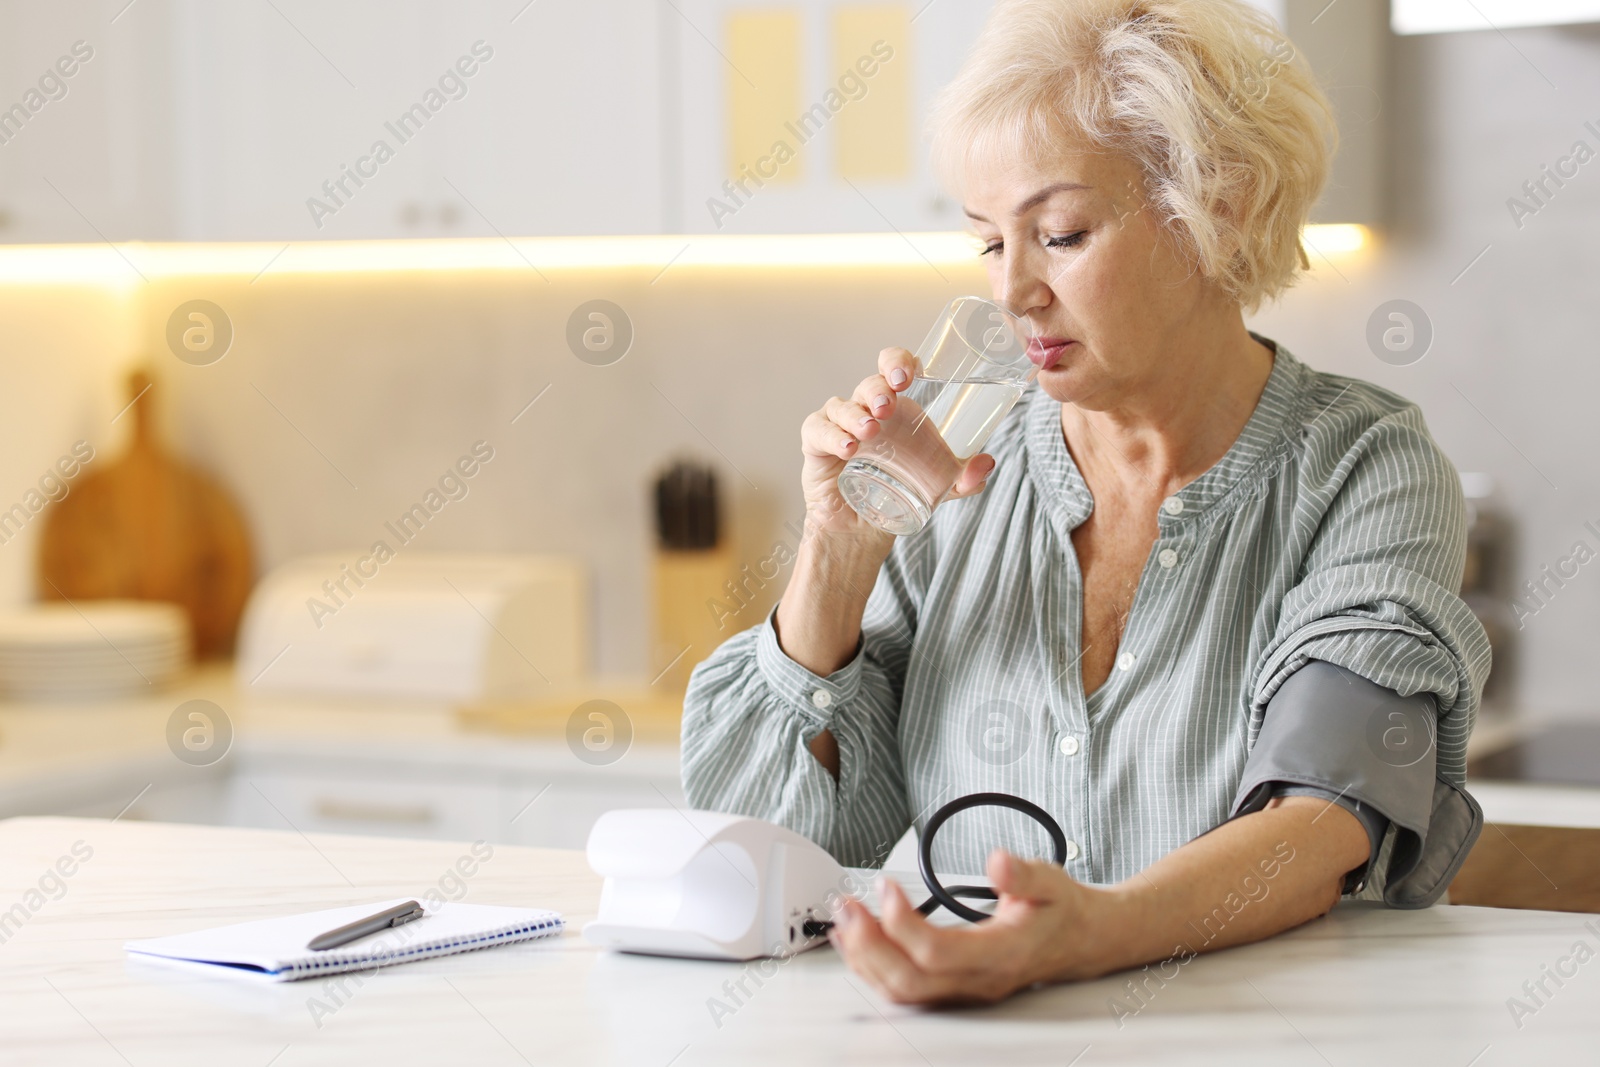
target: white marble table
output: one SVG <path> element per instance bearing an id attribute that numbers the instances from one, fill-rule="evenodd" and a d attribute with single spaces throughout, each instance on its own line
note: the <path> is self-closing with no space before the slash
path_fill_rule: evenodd
<path id="1" fill-rule="evenodd" d="M 1518 1025 L 1506 1004 L 1583 942 L 1600 951 L 1600 919 L 1564 914 L 1447 907 L 1400 913 L 1353 905 L 1271 942 L 1194 959 L 1120 1026 L 1109 1004 L 1124 993 L 1127 976 L 1035 991 L 993 1008 L 927 1012 L 889 1005 L 870 992 L 826 948 L 784 963 L 757 984 L 748 966 L 609 955 L 591 949 L 575 932 L 593 913 L 599 884 L 578 853 L 500 846 L 463 884 L 467 901 L 555 907 L 567 914 L 570 932 L 563 938 L 395 967 L 340 990 L 334 979 L 277 985 L 199 977 L 125 959 L 123 941 L 274 915 L 454 888 L 446 874 L 467 849 L 463 845 L 162 824 L 45 818 L 0 821 L 0 910 L 20 903 L 26 920 L 0 943 L 0 1061 L 8 1065 L 201 1065 L 616 1064 L 687 1067 L 703 1064 L 1071 1064 L 1474 1065 L 1594 1064 L 1600 1059 L 1600 956 L 1585 963 Z M 73 846 L 93 854 L 45 894 L 28 894 Z M 714 1018 L 712 997 L 735 1010 Z"/>

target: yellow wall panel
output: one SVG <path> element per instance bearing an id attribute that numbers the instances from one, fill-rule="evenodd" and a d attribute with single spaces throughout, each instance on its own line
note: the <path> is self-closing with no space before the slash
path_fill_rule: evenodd
<path id="1" fill-rule="evenodd" d="M 848 99 L 835 118 L 835 172 L 850 180 L 893 181 L 911 178 L 912 123 L 911 26 L 907 7 L 899 5 L 843 6 L 834 12 L 832 29 L 833 53 L 830 68 L 835 79 L 832 88 Z"/>
<path id="2" fill-rule="evenodd" d="M 790 9 L 732 11 L 726 18 L 725 30 L 730 68 L 726 72 L 727 99 L 729 103 L 727 148 L 729 177 L 738 179 L 741 166 L 755 172 L 761 162 L 762 180 L 781 184 L 799 181 L 802 161 L 797 157 L 780 166 L 773 158 L 775 142 L 786 141 L 792 148 L 794 139 L 783 125 L 802 110 L 801 46 L 803 31 L 800 13 Z"/>

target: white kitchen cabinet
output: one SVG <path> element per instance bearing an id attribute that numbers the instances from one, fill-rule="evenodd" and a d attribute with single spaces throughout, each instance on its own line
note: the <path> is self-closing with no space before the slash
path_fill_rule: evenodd
<path id="1" fill-rule="evenodd" d="M 435 177 L 428 186 L 435 203 L 458 210 L 461 231 L 472 235 L 635 234 L 661 232 L 664 214 L 659 31 L 662 19 L 675 17 L 668 5 L 644 0 L 608 0 L 576 4 L 539 2 L 525 8 L 514 23 L 509 20 L 527 0 L 492 4 L 497 16 L 483 36 L 497 51 L 480 75 L 482 81 L 442 133 Z"/>
<path id="2" fill-rule="evenodd" d="M 222 762 L 202 767 L 183 765 L 162 748 L 120 757 L 102 754 L 36 773 L 0 777 L 0 817 L 47 815 L 225 825 L 295 832 L 494 842 L 558 848 L 584 848 L 592 824 L 606 811 L 621 808 L 687 807 L 679 782 L 675 748 L 635 749 L 613 766 L 593 767 L 576 760 L 562 742 L 497 746 L 491 751 L 476 743 L 439 744 L 416 740 L 388 744 L 380 754 L 366 754 L 346 743 L 327 745 L 308 737 L 261 746 L 239 745 Z"/>
<path id="3" fill-rule="evenodd" d="M 308 833 L 337 833 L 456 840 L 505 840 L 504 834 L 495 832 L 502 817 L 499 785 L 456 778 L 425 778 L 403 768 L 382 769 L 350 768 L 342 772 L 269 766 L 261 768 L 241 767 L 229 782 L 228 824 L 273 829 L 294 829 Z"/>
<path id="4" fill-rule="evenodd" d="M 776 5 L 733 0 L 682 0 L 663 29 L 677 106 L 666 121 L 679 132 L 669 139 L 669 167 L 678 173 L 676 224 L 685 233 L 860 232 L 952 230 L 965 224 L 958 206 L 941 195 L 931 172 L 922 131 L 933 96 L 956 73 L 992 6 L 988 3 L 864 5 L 815 0 Z M 871 161 L 851 163 L 844 143 L 873 129 L 903 150 L 904 171 L 886 160 L 887 174 L 874 176 Z M 854 130 L 848 128 L 864 110 L 881 106 L 880 93 L 897 97 L 904 87 L 906 110 L 895 119 L 879 111 Z M 778 18 L 765 36 L 758 30 L 738 30 L 742 20 L 763 16 Z M 763 111 L 769 106 L 774 114 L 748 117 L 749 135 L 737 132 L 741 108 Z M 872 28 L 853 33 L 840 21 L 862 13 Z"/>
<path id="5" fill-rule="evenodd" d="M 654 232 L 661 228 L 657 5 L 635 0 L 587 4 L 524 4 L 507 0 L 344 0 L 336 5 L 309 0 L 141 0 L 131 5 L 6 5 L 0 13 L 0 69 L 8 70 L 0 106 L 15 104 L 76 40 L 93 50 L 59 100 L 48 100 L 0 150 L 0 241 L 37 243 L 109 240 L 258 240 Z"/>
<path id="6" fill-rule="evenodd" d="M 585 767 L 561 746 L 516 757 L 485 760 L 463 751 L 452 755 L 417 747 L 410 756 L 393 750 L 371 758 L 347 751 L 331 753 L 300 744 L 239 753 L 227 784 L 226 821 L 228 825 L 328 833 L 496 842 L 548 847 L 583 848 L 595 819 L 614 808 L 683 806 L 685 802 L 677 780 L 674 753 L 636 761 L 641 767 Z"/>
<path id="7" fill-rule="evenodd" d="M 160 752 L 118 758 L 99 755 L 41 769 L 24 776 L 7 775 L 0 779 L 0 818 L 33 815 L 61 815 L 92 818 L 225 824 L 229 776 L 224 766 L 189 767 Z"/>
<path id="8" fill-rule="evenodd" d="M 87 242 L 169 232 L 168 146 L 149 120 L 164 109 L 160 48 L 150 46 L 148 27 L 112 26 L 98 6 L 85 4 L 7 4 L 0 16 L 0 119 L 0 242 Z"/>
<path id="9" fill-rule="evenodd" d="M 87 35 L 97 54 L 67 100 L 44 108 L 27 151 L 0 150 L 0 206 L 13 221 L 0 234 L 4 241 L 239 240 L 683 232 L 815 232 L 949 229 L 961 223 L 955 206 L 940 199 L 929 175 L 919 126 L 928 100 L 957 67 L 988 5 L 931 5 L 912 23 L 913 43 L 895 56 L 912 80 L 912 109 L 905 123 L 911 166 L 904 179 L 843 181 L 834 171 L 836 123 L 805 145 L 807 178 L 797 186 L 771 189 L 722 227 L 706 211 L 732 173 L 728 165 L 726 26 L 730 17 L 762 6 L 711 0 L 613 0 L 584 4 L 524 4 L 511 0 L 348 0 L 332 5 L 306 0 L 140 0 L 111 22 L 106 10 L 9 7 L 0 17 L 0 46 L 11 70 L 44 69 L 55 48 Z M 835 12 L 852 6 L 804 0 L 792 6 L 803 32 L 794 49 L 805 70 L 799 96 L 807 107 L 817 103 L 840 76 L 829 34 Z M 414 105 L 424 105 L 425 123 L 396 128 Z M 82 216 L 38 178 L 51 173 Z"/>
<path id="10" fill-rule="evenodd" d="M 297 697 L 247 692 L 229 665 L 207 665 L 168 690 L 100 701 L 47 703 L 0 700 L 0 819 L 28 815 L 65 815 L 230 825 L 304 833 L 352 834 L 582 848 L 594 821 L 605 811 L 625 807 L 684 806 L 677 744 L 638 741 L 606 755 L 612 762 L 596 765 L 594 753 L 570 747 L 564 735 L 506 735 L 466 730 L 449 704 L 435 701 L 341 696 Z M 205 699 L 228 712 L 227 749 L 196 755 L 180 748 L 173 728 L 188 700 Z"/>
<path id="11" fill-rule="evenodd" d="M 350 0 L 333 6 L 308 0 L 280 0 L 276 8 L 260 3 L 179 4 L 170 10 L 181 32 L 178 99 L 185 228 L 193 238 L 300 240 L 405 236 L 649 232 L 658 225 L 656 115 L 647 103 L 655 98 L 655 34 L 651 8 L 640 4 L 522 5 L 493 0 L 440 4 L 419 0 Z M 618 7 L 634 9 L 635 18 L 615 18 Z"/>

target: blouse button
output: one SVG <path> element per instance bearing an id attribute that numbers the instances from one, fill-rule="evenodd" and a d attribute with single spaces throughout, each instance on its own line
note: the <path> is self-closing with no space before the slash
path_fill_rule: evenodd
<path id="1" fill-rule="evenodd" d="M 825 709 L 831 705 L 832 701 L 831 695 L 825 689 L 817 689 L 811 695 L 811 702 L 817 709 Z"/>
<path id="2" fill-rule="evenodd" d="M 1124 672 L 1131 670 L 1138 658 L 1133 654 L 1125 652 L 1118 657 L 1117 663 L 1117 667 Z"/>
<path id="3" fill-rule="evenodd" d="M 1158 560 L 1161 567 L 1165 569 L 1170 569 L 1176 566 L 1179 558 L 1178 553 L 1174 550 L 1169 548 L 1161 550 L 1158 556 Z"/>
<path id="4" fill-rule="evenodd" d="M 1068 735 L 1061 738 L 1059 742 L 1059 749 L 1062 754 L 1068 756 L 1074 756 L 1079 750 L 1079 742 L 1076 737 Z"/>
<path id="5" fill-rule="evenodd" d="M 1080 854 L 1080 849 L 1078 845 L 1075 841 L 1068 839 L 1066 843 L 1065 859 L 1069 862 L 1078 858 Z"/>
<path id="6" fill-rule="evenodd" d="M 1184 510 L 1184 503 L 1182 499 L 1175 496 L 1165 499 L 1162 505 L 1162 510 L 1169 515 L 1174 516 L 1180 515 Z"/>

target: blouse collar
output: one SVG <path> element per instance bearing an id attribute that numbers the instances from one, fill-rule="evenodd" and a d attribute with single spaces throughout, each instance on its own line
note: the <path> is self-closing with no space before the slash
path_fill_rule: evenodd
<path id="1" fill-rule="evenodd" d="M 1276 351 L 1272 371 L 1254 411 L 1229 450 L 1213 466 L 1165 501 L 1158 516 L 1163 536 L 1206 515 L 1233 492 L 1245 492 L 1264 479 L 1271 458 L 1290 440 L 1286 431 L 1296 417 L 1305 389 L 1306 368 L 1284 346 L 1251 331 L 1249 336 Z M 1068 534 L 1092 514 L 1094 500 L 1066 445 L 1060 419 L 1062 406 L 1035 388 L 1026 416 L 1025 436 L 1031 477 L 1053 520 Z"/>

